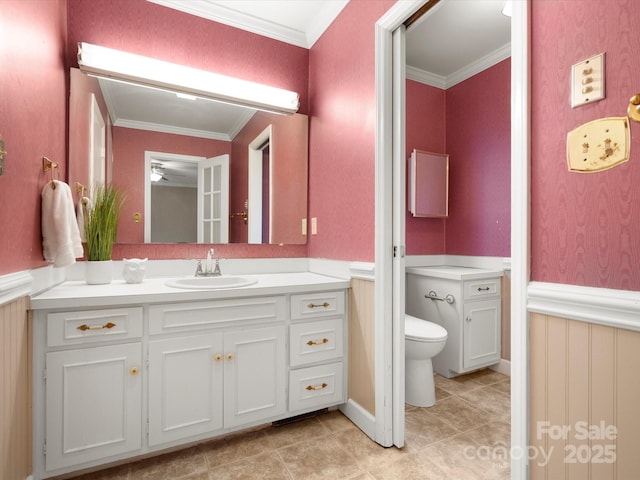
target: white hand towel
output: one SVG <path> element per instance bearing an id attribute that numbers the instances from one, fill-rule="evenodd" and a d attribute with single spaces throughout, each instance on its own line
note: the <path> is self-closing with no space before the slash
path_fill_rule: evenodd
<path id="1" fill-rule="evenodd" d="M 86 233 L 85 228 L 86 220 L 86 216 L 90 211 L 92 207 L 92 203 L 89 197 L 83 196 L 76 206 L 76 215 L 77 223 L 81 241 L 86 243 Z"/>
<path id="2" fill-rule="evenodd" d="M 51 182 L 47 182 L 42 191 L 42 209 L 41 213 L 43 244 L 43 255 L 46 260 L 53 263 L 55 267 L 62 267 L 75 263 L 75 259 L 83 256 L 83 250 L 77 223 L 75 216 L 72 196 L 70 187 L 66 183 L 55 180 L 55 190 Z"/>

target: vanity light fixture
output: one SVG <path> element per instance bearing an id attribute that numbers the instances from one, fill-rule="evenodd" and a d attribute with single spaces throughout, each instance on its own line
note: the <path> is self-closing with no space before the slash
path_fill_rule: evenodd
<path id="1" fill-rule="evenodd" d="M 139 84 L 184 94 L 281 114 L 293 114 L 299 109 L 299 95 L 295 92 L 235 78 L 138 55 L 86 43 L 78 42 L 78 62 L 80 70 L 90 75 Z"/>

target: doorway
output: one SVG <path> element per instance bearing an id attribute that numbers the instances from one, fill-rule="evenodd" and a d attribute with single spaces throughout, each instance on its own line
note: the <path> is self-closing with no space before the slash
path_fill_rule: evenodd
<path id="1" fill-rule="evenodd" d="M 376 79 L 377 101 L 376 168 L 376 298 L 375 302 L 376 344 L 379 360 L 376 364 L 376 439 L 380 444 L 402 446 L 404 442 L 404 263 L 405 234 L 403 222 L 404 206 L 405 153 L 404 148 L 404 60 L 403 23 L 426 2 L 416 1 L 393 6 L 376 24 Z M 528 441 L 527 368 L 527 333 L 526 288 L 528 280 L 528 203 L 529 122 L 528 117 L 528 6 L 526 2 L 514 2 L 511 23 L 511 120 L 511 254 L 512 286 L 511 319 L 512 371 L 511 402 L 512 417 L 511 437 L 512 451 L 526 451 Z M 512 457 L 512 478 L 526 478 L 527 460 L 521 455 Z"/>

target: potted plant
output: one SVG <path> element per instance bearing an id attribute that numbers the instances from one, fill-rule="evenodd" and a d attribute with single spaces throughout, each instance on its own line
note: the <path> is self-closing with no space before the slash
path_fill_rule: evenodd
<path id="1" fill-rule="evenodd" d="M 119 218 L 125 198 L 118 186 L 107 184 L 94 187 L 90 206 L 84 205 L 86 245 L 86 255 L 87 259 L 85 275 L 87 284 L 101 284 L 110 283 L 112 278 L 112 268 L 111 264 L 112 254 L 112 247 L 116 240 L 117 228 Z"/>

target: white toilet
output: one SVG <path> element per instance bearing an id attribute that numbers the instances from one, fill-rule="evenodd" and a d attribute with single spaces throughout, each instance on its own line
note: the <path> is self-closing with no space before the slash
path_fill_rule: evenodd
<path id="1" fill-rule="evenodd" d="M 443 350 L 447 339 L 447 332 L 445 328 L 432 322 L 414 317 L 410 315 L 405 315 L 405 403 L 420 407 L 429 407 L 435 405 L 435 390 L 432 358 Z"/>

